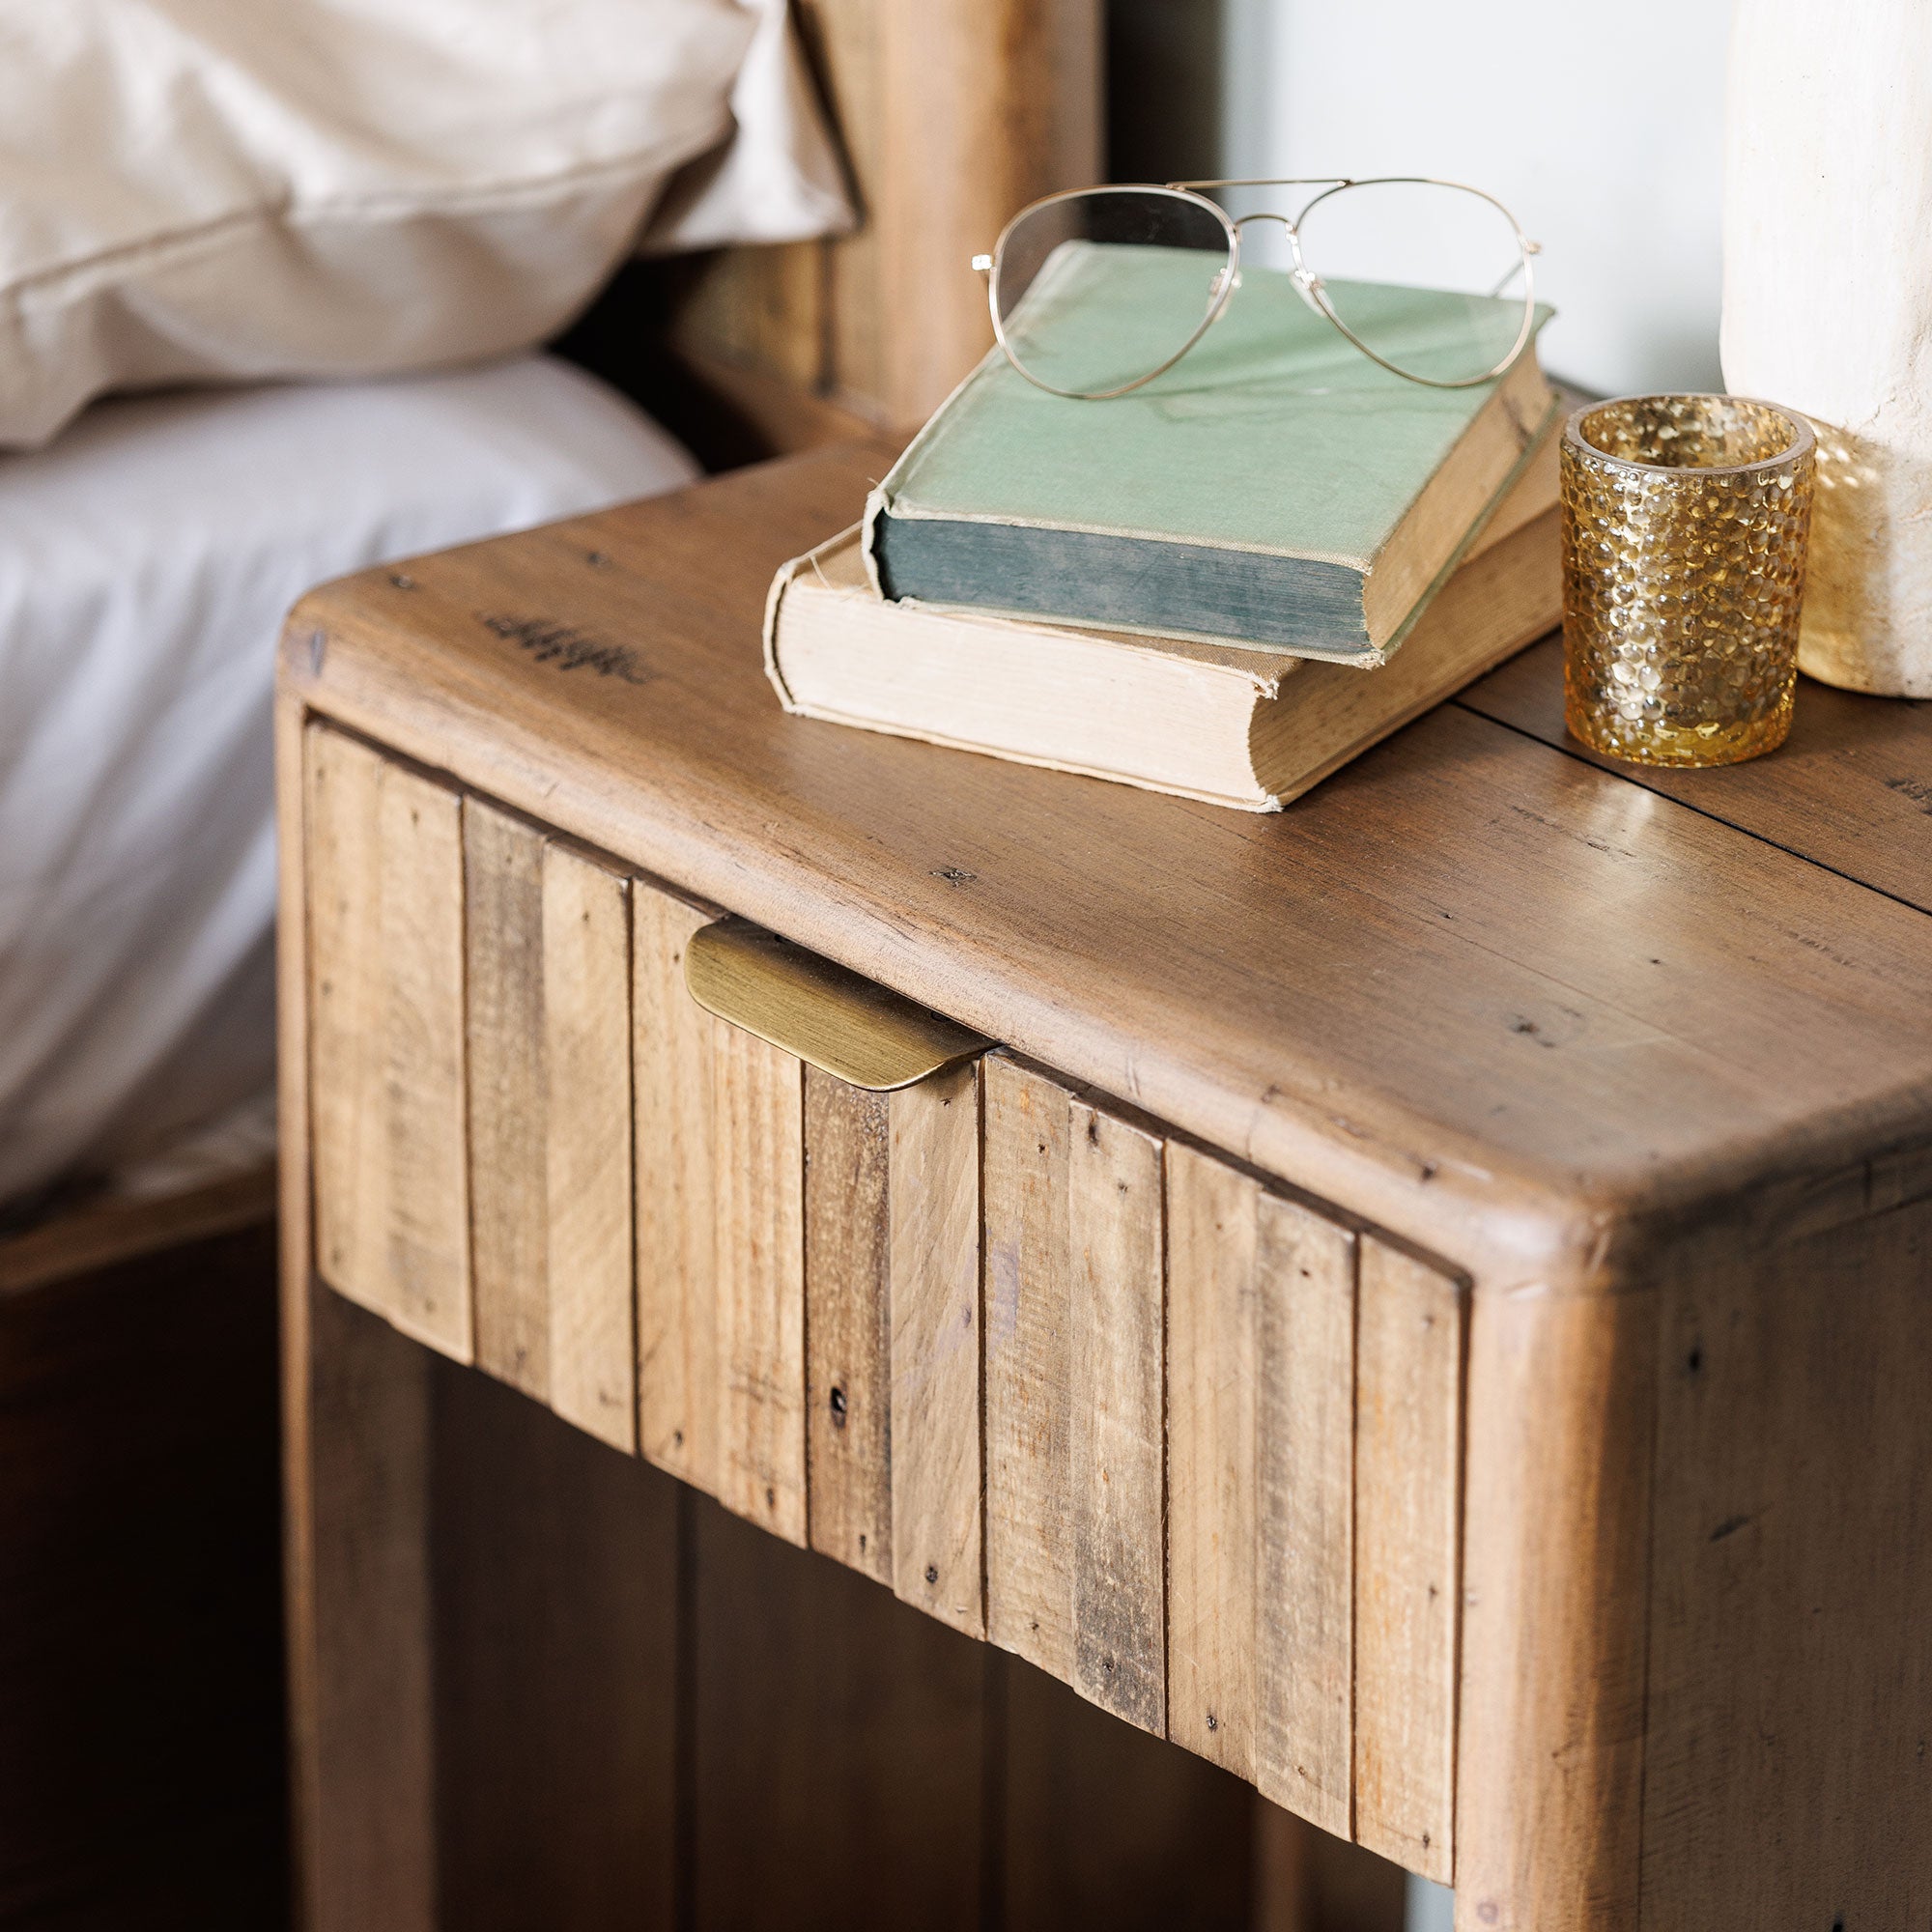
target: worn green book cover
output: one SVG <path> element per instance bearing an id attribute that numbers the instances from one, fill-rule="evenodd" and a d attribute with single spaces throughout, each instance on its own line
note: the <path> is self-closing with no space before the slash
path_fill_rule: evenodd
<path id="1" fill-rule="evenodd" d="M 1375 663 L 1395 647 L 1556 419 L 1555 404 L 1529 350 L 1502 379 L 1468 389 L 1431 388 L 1382 369 L 1306 305 L 1287 273 L 1247 267 L 1227 310 L 1187 355 L 1146 388 L 1103 402 L 1062 398 L 1037 389 L 993 350 L 920 433 L 868 499 L 865 532 L 867 570 L 884 597 Z M 1057 252 L 1029 292 L 1017 321 L 1101 329 L 1204 283 L 1198 253 L 1069 243 Z M 1468 298 L 1423 289 L 1356 288 L 1353 302 L 1380 304 L 1378 344 L 1403 338 L 1415 355 L 1448 355 L 1473 326 Z"/>

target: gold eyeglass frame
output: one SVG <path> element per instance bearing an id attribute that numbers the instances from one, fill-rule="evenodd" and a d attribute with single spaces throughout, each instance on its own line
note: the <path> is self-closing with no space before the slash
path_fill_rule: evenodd
<path id="1" fill-rule="evenodd" d="M 1009 365 L 1031 384 L 1048 393 L 1073 400 L 1107 400 L 1127 394 L 1156 380 L 1185 356 L 1223 314 L 1240 281 L 1240 229 L 1251 221 L 1278 221 L 1287 232 L 1294 264 L 1291 277 L 1305 303 L 1334 327 L 1361 354 L 1399 378 L 1431 387 L 1456 389 L 1478 386 L 1502 375 L 1516 362 L 1532 335 L 1535 310 L 1533 258 L 1542 251 L 1540 244 L 1528 239 L 1510 210 L 1492 195 L 1466 183 L 1433 177 L 1228 178 L 1148 184 L 1109 184 L 1054 193 L 1025 205 L 1002 228 L 992 253 L 973 256 L 970 267 L 983 277 L 995 337 Z M 1062 390 L 1028 372 L 1008 341 L 998 303 L 999 270 L 1007 244 L 1019 224 L 1040 209 L 1067 200 L 1108 193 L 1167 194 L 1210 213 L 1227 236 L 1228 259 L 1212 282 L 1207 314 L 1188 340 L 1159 367 L 1130 383 L 1104 391 Z M 1363 341 L 1335 311 L 1321 278 L 1309 270 L 1301 250 L 1299 226 L 1320 204 L 1352 187 L 1392 185 L 1438 185 L 1471 193 L 1494 207 L 1508 222 L 1517 242 L 1524 286 L 1522 321 L 1508 354 L 1484 373 L 1453 382 L 1417 375 L 1393 364 Z M 1232 187 L 1280 187 L 1303 185 L 1322 188 L 1293 217 L 1267 211 L 1233 217 L 1205 191 Z M 1499 291 L 1518 272 L 1514 270 L 1495 285 Z"/>

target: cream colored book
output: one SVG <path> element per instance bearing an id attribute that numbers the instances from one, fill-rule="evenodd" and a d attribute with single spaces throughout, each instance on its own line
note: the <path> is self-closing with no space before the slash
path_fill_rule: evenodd
<path id="1" fill-rule="evenodd" d="M 765 618 L 766 669 L 786 710 L 802 715 L 1253 810 L 1274 810 L 1560 622 L 1555 439 L 1549 438 L 1510 490 L 1395 657 L 1379 668 L 1284 656 L 1280 652 L 990 616 L 879 598 L 868 582 L 856 527 L 782 567 L 773 583 Z"/>

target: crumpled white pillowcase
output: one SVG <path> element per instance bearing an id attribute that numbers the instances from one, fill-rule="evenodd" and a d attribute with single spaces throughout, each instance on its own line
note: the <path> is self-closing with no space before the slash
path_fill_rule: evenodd
<path id="1" fill-rule="evenodd" d="M 730 95 L 733 135 L 678 172 L 649 219 L 638 252 L 652 255 L 743 243 L 779 243 L 850 231 L 856 220 L 842 166 L 803 57 L 787 0 L 748 0 L 762 15 Z"/>
<path id="2" fill-rule="evenodd" d="M 788 239 L 835 230 L 850 218 L 837 161 L 799 65 L 782 0 L 12 0 L 0 13 L 0 445 L 38 446 L 99 393 L 179 383 L 369 375 L 470 361 L 530 345 L 552 334 L 596 292 L 679 168 L 738 134 L 650 241 L 654 248 Z"/>

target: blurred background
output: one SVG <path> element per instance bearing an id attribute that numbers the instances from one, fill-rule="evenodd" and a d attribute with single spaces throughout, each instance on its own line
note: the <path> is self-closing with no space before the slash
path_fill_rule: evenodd
<path id="1" fill-rule="evenodd" d="M 1108 0 L 1110 170 L 1115 179 L 1421 173 L 1466 181 L 1498 196 L 1542 247 L 1537 292 L 1559 311 L 1539 345 L 1550 374 L 1597 393 L 1719 389 L 1720 133 L 1729 0 L 1621 0 L 1617 7 L 1552 7 L 1540 0 Z"/>

